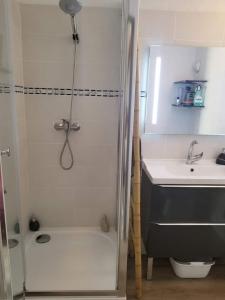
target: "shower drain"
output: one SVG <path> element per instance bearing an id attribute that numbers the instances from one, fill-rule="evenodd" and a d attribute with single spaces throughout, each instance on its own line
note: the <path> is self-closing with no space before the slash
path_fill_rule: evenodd
<path id="1" fill-rule="evenodd" d="M 38 236 L 37 235 L 36 242 L 40 244 L 47 243 L 49 242 L 51 238 L 50 235 L 46 234 L 42 234 Z"/>
<path id="2" fill-rule="evenodd" d="M 11 249 L 16 247 L 19 243 L 19 241 L 15 239 L 9 239 L 8 242 L 9 248 Z"/>

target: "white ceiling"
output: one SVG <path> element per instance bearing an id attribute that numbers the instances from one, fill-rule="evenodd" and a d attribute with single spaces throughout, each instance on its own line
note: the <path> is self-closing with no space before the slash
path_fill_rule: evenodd
<path id="1" fill-rule="evenodd" d="M 217 12 L 225 12 L 225 0 L 140 0 L 141 9 L 162 10 L 171 11 L 191 11 L 208 12 L 212 11 Z M 121 6 L 121 0 L 80 0 L 83 6 L 112 7 L 117 7 Z M 26 4 L 32 4 L 53 5 L 58 5 L 59 0 L 17 0 L 18 2 Z"/>

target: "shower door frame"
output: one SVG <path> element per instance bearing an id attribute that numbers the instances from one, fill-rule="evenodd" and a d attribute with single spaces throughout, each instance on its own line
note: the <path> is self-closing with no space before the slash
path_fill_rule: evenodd
<path id="1" fill-rule="evenodd" d="M 3 276 L 2 281 L 3 289 L 2 294 L 8 299 L 12 299 L 12 289 L 11 280 L 10 261 L 8 239 L 6 223 L 5 203 L 4 186 L 4 182 L 2 164 L 1 150 L 0 152 L 0 204 L 0 234 L 1 238 L 0 245 L 0 261 L 1 275 Z"/>
<path id="2" fill-rule="evenodd" d="M 24 291 L 24 296 L 29 297 L 83 297 L 87 298 L 98 297 L 98 299 L 111 298 L 117 297 L 126 298 L 127 264 L 129 226 L 130 196 L 131 178 L 132 139 L 133 133 L 134 106 L 135 92 L 136 67 L 137 53 L 137 34 L 139 10 L 139 0 L 122 0 L 122 35 L 121 48 L 122 54 L 121 63 L 122 67 L 121 76 L 120 114 L 118 130 L 118 147 L 117 202 L 117 218 L 118 240 L 118 251 L 117 274 L 117 285 L 115 290 L 62 291 L 58 292 L 51 291 L 47 292 L 34 292 Z M 9 263 L 9 257 L 7 253 L 7 239 L 2 235 L 3 247 L 0 242 L 0 254 L 3 253 L 3 260 Z M 9 286 L 9 281 L 7 285 Z"/>

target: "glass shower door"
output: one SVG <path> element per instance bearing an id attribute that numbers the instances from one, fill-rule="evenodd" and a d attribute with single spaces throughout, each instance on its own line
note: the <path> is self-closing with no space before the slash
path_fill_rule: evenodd
<path id="1" fill-rule="evenodd" d="M 14 90 L 12 86 L 12 66 L 10 54 L 10 44 L 8 7 L 9 1 L 4 0 L 0 0 L 0 270 L 0 293 L 1 299 L 11 299 L 15 297 L 23 296 L 23 286 L 24 282 L 22 252 L 22 242 L 20 230 L 19 195 L 18 186 L 17 163 L 17 152 L 14 121 L 14 111 L 15 107 L 13 94 Z"/>
<path id="2" fill-rule="evenodd" d="M 8 299 L 12 298 L 11 282 L 10 267 L 9 255 L 8 246 L 8 242 L 6 226 L 5 211 L 4 190 L 3 178 L 2 173 L 2 166 L 1 155 L 0 157 L 0 237 L 1 235 L 0 244 L 0 263 L 1 261 L 0 268 L 0 299 Z"/>
<path id="3" fill-rule="evenodd" d="M 5 247 L 4 264 L 10 256 L 11 282 L 14 296 L 22 294 L 24 285 L 26 296 L 55 296 L 116 297 L 126 297 L 126 272 L 128 233 L 131 156 L 132 127 L 134 103 L 134 93 L 138 0 L 89 1 L 79 0 L 82 9 L 77 16 L 80 43 L 77 47 L 77 65 L 73 120 L 81 125 L 80 131 L 71 133 L 70 141 L 74 156 L 74 167 L 69 171 L 62 170 L 59 160 L 65 138 L 63 130 L 56 131 L 54 124 L 62 118 L 67 119 L 72 91 L 71 80 L 72 72 L 71 65 L 74 44 L 71 35 L 70 18 L 61 11 L 56 0 L 54 5 L 47 5 L 48 1 L 27 1 L 23 2 L 12 0 L 18 5 L 21 13 L 23 40 L 23 65 L 24 81 L 17 94 L 9 88 L 8 93 L 0 93 L 0 150 L 11 148 L 11 156 L 2 158 L 4 181 L 2 201 L 5 205 L 2 210 L 6 216 L 8 248 Z M 28 146 L 29 162 L 26 166 L 26 172 L 29 176 L 28 203 L 21 208 L 21 216 L 23 239 L 20 235 L 20 209 L 21 203 L 18 197 L 16 151 L 12 113 L 15 108 L 14 98 L 19 99 L 19 92 L 25 97 L 26 123 Z M 11 84 L 10 72 L 3 71 L 11 69 L 7 66 L 0 74 L 0 82 Z M 29 225 L 33 215 L 41 225 L 38 231 L 32 231 Z M 7 270 L 8 262 L 3 269 L 5 279 L 9 278 Z M 24 265 L 22 259 L 21 248 L 23 243 Z M 5 223 L 2 217 L 3 238 Z M 0 0 L 8 4 L 11 0 Z M 12 12 L 9 18 L 15 18 Z M 24 281 L 23 266 L 26 276 Z"/>

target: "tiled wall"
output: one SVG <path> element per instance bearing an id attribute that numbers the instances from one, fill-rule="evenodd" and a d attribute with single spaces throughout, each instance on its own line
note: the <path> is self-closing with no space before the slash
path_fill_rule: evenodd
<path id="1" fill-rule="evenodd" d="M 114 223 L 116 208 L 116 158 L 119 98 L 91 97 L 75 97 L 73 111 L 73 119 L 81 123 L 81 131 L 71 133 L 71 145 L 73 150 L 75 162 L 74 168 L 69 171 L 63 171 L 59 165 L 59 156 L 65 137 L 64 133 L 55 131 L 53 127 L 55 121 L 68 116 L 70 100 L 70 96 L 30 95 L 25 95 L 29 158 L 28 165 L 29 180 L 29 200 L 30 214 L 34 214 L 40 219 L 42 226 L 98 226 L 100 218 L 104 214 L 108 215 L 112 224 Z M 71 29 L 70 18 L 59 10 L 58 6 L 34 5 L 21 5 L 23 56 L 24 86 L 71 88 L 72 80 L 72 73 L 73 43 L 71 39 Z M 105 89 L 120 90 L 120 49 L 121 15 L 119 9 L 105 8 L 83 8 L 78 17 L 80 40 L 77 55 L 77 64 L 76 87 L 83 89 Z"/>
<path id="2" fill-rule="evenodd" d="M 152 44 L 188 45 L 205 46 L 225 46 L 225 12 L 183 12 L 181 7 L 176 11 L 169 11 L 169 7 L 167 5 L 164 10 L 140 10 L 140 26 L 139 30 L 140 48 L 143 50 Z M 143 156 L 147 158 L 185 158 L 186 156 L 188 147 L 191 141 L 196 138 L 198 140 L 199 144 L 195 151 L 204 151 L 204 158 L 214 158 L 221 152 L 221 148 L 225 146 L 225 137 L 221 136 L 203 136 L 181 135 L 155 135 L 143 134 L 142 141 Z M 144 103 L 142 102 L 142 107 L 144 107 Z"/>

